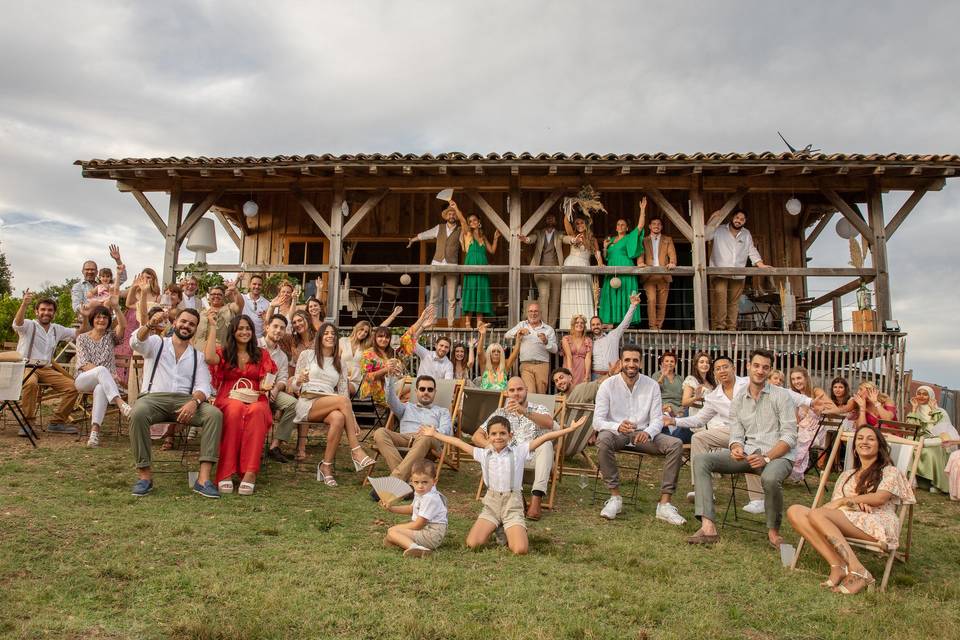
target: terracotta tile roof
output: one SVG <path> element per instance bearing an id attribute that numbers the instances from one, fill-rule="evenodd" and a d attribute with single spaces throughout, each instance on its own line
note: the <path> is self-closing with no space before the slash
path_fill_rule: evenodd
<path id="1" fill-rule="evenodd" d="M 78 160 L 73 163 L 86 169 L 138 167 L 202 167 L 206 166 L 299 165 L 312 163 L 329 164 L 355 164 L 450 163 L 497 163 L 574 164 L 587 162 L 606 163 L 647 163 L 680 164 L 700 163 L 717 165 L 765 163 L 810 164 L 862 163 L 867 164 L 960 165 L 960 154 L 870 154 L 765 152 L 753 153 L 707 153 L 699 152 L 691 154 L 643 153 L 639 154 L 555 153 L 490 153 L 486 154 L 450 152 L 437 154 L 335 154 L 258 157 L 189 157 L 101 159 Z"/>

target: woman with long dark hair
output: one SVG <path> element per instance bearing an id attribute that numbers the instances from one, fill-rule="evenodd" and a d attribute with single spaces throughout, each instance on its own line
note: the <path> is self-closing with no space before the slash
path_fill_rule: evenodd
<path id="1" fill-rule="evenodd" d="M 345 432 L 351 448 L 351 458 L 355 471 L 360 471 L 376 463 L 362 448 L 359 441 L 359 428 L 347 391 L 346 373 L 340 361 L 337 329 L 332 323 L 324 322 L 317 333 L 313 349 L 304 350 L 299 357 L 291 387 L 300 395 L 296 411 L 295 422 L 324 422 L 328 426 L 326 447 L 323 460 L 318 466 L 318 475 L 327 486 L 336 487 L 337 483 L 333 475 L 336 451 Z M 305 458 L 305 440 L 299 439 L 297 459 Z"/>
<path id="2" fill-rule="evenodd" d="M 253 322 L 247 315 L 238 315 L 231 319 L 224 346 L 217 346 L 215 331 L 208 332 L 204 352 L 206 362 L 210 367 L 213 387 L 216 391 L 215 406 L 223 413 L 222 432 L 216 478 L 220 494 L 233 492 L 233 475 L 240 475 L 238 494 L 251 495 L 254 491 L 265 439 L 273 420 L 267 393 L 272 389 L 277 368 L 269 353 L 258 346 Z M 256 401 L 249 402 L 231 397 L 233 388 L 248 388 L 257 394 Z M 208 309 L 208 322 L 216 323 L 217 310 Z"/>
<path id="3" fill-rule="evenodd" d="M 360 389 L 360 396 L 364 398 L 370 397 L 377 405 L 387 406 L 384 385 L 384 379 L 389 373 L 388 361 L 395 357 L 395 352 L 391 345 L 391 331 L 384 327 L 377 327 L 374 331 L 370 345 L 363 353 L 360 359 L 360 368 L 363 373 L 363 377 Z"/>
<path id="4" fill-rule="evenodd" d="M 115 350 L 124 335 L 125 319 L 116 302 L 109 298 L 106 306 L 95 306 L 90 313 L 88 319 L 90 330 L 77 336 L 76 342 L 77 354 L 77 374 L 75 380 L 75 387 L 82 392 L 93 394 L 93 404 L 91 414 L 91 424 L 87 447 L 97 447 L 99 443 L 99 432 L 109 404 L 114 402 L 124 417 L 130 416 L 131 408 L 121 397 L 116 379 Z M 117 320 L 114 328 L 111 308 L 117 310 Z"/>
<path id="5" fill-rule="evenodd" d="M 316 332 L 313 327 L 310 316 L 306 310 L 302 309 L 293 312 L 288 328 L 291 337 L 290 344 L 290 357 L 291 369 L 288 375 L 292 376 L 294 374 L 295 366 L 301 354 L 305 351 L 313 348 L 316 336 Z"/>
<path id="6" fill-rule="evenodd" d="M 713 360 L 707 352 L 701 351 L 696 354 L 692 360 L 693 366 L 691 373 L 683 380 L 682 386 L 683 392 L 681 400 L 681 406 L 688 416 L 696 415 L 698 408 L 692 405 L 702 403 L 704 395 L 715 388 L 716 384 L 713 372 Z"/>
<path id="7" fill-rule="evenodd" d="M 913 490 L 905 477 L 892 462 L 890 448 L 880 430 L 870 425 L 859 425 L 853 437 L 853 467 L 839 475 L 834 487 L 833 498 L 829 503 L 814 509 L 795 504 L 788 509 L 787 516 L 795 530 L 806 539 L 829 564 L 831 569 L 828 579 L 820 584 L 844 594 L 855 594 L 874 584 L 875 580 L 858 559 L 846 539 L 851 538 L 877 544 L 888 549 L 896 548 L 899 544 L 900 522 L 896 513 L 897 504 L 915 504 Z"/>

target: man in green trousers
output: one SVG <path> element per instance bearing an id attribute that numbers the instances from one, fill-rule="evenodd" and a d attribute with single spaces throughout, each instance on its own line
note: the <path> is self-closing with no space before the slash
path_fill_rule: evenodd
<path id="1" fill-rule="evenodd" d="M 139 478 L 131 491 L 134 496 L 144 496 L 153 489 L 150 424 L 172 422 L 199 427 L 201 432 L 200 463 L 198 477 L 192 490 L 205 498 L 220 498 L 217 488 L 210 478 L 212 468 L 218 459 L 222 425 L 222 412 L 206 401 L 211 392 L 211 376 L 203 355 L 193 348 L 191 342 L 199 322 L 199 313 L 193 309 L 182 309 L 175 318 L 173 336 L 165 338 L 155 335 L 155 330 L 164 323 L 166 312 L 157 312 L 130 337 L 131 349 L 144 357 L 144 375 L 141 393 L 134 404 L 130 420 L 130 438 Z M 147 317 L 146 296 L 141 294 L 139 302 L 140 317 Z"/>

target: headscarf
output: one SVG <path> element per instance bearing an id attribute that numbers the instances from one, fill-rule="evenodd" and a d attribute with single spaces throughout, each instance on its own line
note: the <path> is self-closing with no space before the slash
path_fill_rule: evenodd
<path id="1" fill-rule="evenodd" d="M 917 411 L 913 415 L 917 416 L 925 429 L 928 436 L 933 437 L 939 437 L 941 433 L 945 433 L 950 440 L 960 439 L 956 429 L 953 426 L 949 418 L 944 410 L 938 406 L 934 391 L 929 385 L 922 385 L 917 388 L 917 392 L 924 391 L 928 394 L 928 403 L 919 406 Z"/>

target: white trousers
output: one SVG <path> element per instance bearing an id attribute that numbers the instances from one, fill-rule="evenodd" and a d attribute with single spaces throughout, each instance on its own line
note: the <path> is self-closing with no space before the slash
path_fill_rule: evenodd
<path id="1" fill-rule="evenodd" d="M 79 373 L 75 380 L 75 387 L 79 391 L 93 394 L 93 403 L 91 421 L 93 425 L 101 426 L 108 406 L 119 394 L 117 383 L 108 369 L 102 366 L 98 366 L 86 371 Z"/>

